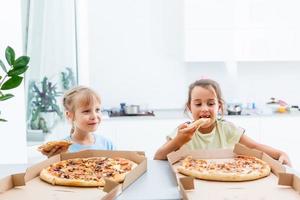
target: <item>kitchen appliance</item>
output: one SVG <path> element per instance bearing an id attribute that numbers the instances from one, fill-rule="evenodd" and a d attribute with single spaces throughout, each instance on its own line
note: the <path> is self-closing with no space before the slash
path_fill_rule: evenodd
<path id="1" fill-rule="evenodd" d="M 242 111 L 242 106 L 239 104 L 228 104 L 227 107 L 227 114 L 230 115 L 241 115 Z"/>
<path id="2" fill-rule="evenodd" d="M 140 106 L 138 105 L 127 105 L 129 106 L 124 106 L 124 113 L 128 115 L 139 114 L 140 112 Z"/>
<path id="3" fill-rule="evenodd" d="M 143 109 L 142 110 L 140 105 L 126 105 L 126 103 L 120 103 L 120 109 L 116 108 L 110 109 L 111 110 L 106 110 L 108 113 L 109 117 L 115 117 L 132 116 L 155 116 L 154 111 Z"/>

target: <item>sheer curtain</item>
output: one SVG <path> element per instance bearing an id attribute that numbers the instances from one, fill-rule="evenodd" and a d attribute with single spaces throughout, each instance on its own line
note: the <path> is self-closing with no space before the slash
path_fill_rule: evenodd
<path id="1" fill-rule="evenodd" d="M 63 127 L 59 128 L 63 130 L 67 123 L 60 123 L 63 121 L 61 97 L 64 91 L 77 84 L 77 53 L 76 30 L 76 17 L 75 0 L 28 0 L 28 21 L 27 44 L 27 53 L 30 57 L 30 69 L 27 74 L 26 84 L 27 104 L 27 140 L 29 145 L 39 144 L 50 138 L 60 138 L 64 137 L 64 131 L 54 131 L 63 133 L 54 135 L 53 130 L 57 130 L 59 123 Z M 43 81 L 45 82 L 44 86 L 50 84 L 55 87 L 55 93 L 52 97 L 56 106 L 51 105 L 46 109 L 40 105 L 38 106 L 32 101 L 38 101 L 38 92 L 34 88 L 34 84 L 42 93 L 43 87 Z M 46 128 L 42 126 L 41 117 L 46 123 Z M 38 110 L 38 115 L 34 115 Z M 59 113 L 57 110 L 59 107 Z"/>
<path id="2" fill-rule="evenodd" d="M 29 16 L 28 37 L 27 52 L 31 57 L 32 69 L 29 77 L 38 79 L 43 76 L 48 75 L 52 76 L 66 67 L 71 67 L 76 68 L 76 43 L 75 10 L 74 0 L 34 0 L 30 0 Z"/>

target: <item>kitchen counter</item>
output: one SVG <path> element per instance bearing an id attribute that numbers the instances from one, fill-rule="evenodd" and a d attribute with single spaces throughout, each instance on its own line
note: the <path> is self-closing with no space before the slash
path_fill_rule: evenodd
<path id="1" fill-rule="evenodd" d="M 130 119 L 139 120 L 149 120 L 170 119 L 182 119 L 188 121 L 190 120 L 187 114 L 184 113 L 183 109 L 156 109 L 158 110 L 153 110 L 155 115 L 156 116 L 126 116 L 114 117 L 110 117 L 106 114 L 103 114 L 103 120 L 132 120 Z M 277 113 L 276 113 L 257 111 L 249 111 L 246 113 L 241 114 L 243 115 L 224 115 L 223 118 L 244 118 L 263 117 L 300 117 L 300 112 Z"/>
<path id="2" fill-rule="evenodd" d="M 132 119 L 140 119 L 145 120 L 145 119 L 149 120 L 166 119 L 178 119 L 187 118 L 188 120 L 188 116 L 185 114 L 184 113 L 182 109 L 156 109 L 158 110 L 153 110 L 155 116 L 123 116 L 113 117 L 109 117 L 107 113 L 103 113 L 103 120 L 116 120 L 125 119 L 123 120 Z"/>

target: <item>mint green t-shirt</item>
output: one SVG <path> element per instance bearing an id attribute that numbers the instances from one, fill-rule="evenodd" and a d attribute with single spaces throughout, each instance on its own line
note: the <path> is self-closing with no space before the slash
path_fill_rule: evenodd
<path id="1" fill-rule="evenodd" d="M 244 129 L 236 126 L 232 123 L 221 119 L 216 121 L 216 125 L 213 130 L 209 133 L 204 134 L 198 131 L 197 129 L 191 140 L 182 147 L 186 148 L 190 150 L 201 149 L 220 149 L 233 148 L 235 144 L 239 142 L 240 138 L 245 131 Z M 167 139 L 173 139 L 177 134 L 177 130 L 179 129 L 176 129 L 173 133 L 167 136 Z"/>

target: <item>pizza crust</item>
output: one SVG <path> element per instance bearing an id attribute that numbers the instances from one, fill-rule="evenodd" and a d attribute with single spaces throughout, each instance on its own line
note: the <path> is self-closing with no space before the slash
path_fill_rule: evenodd
<path id="1" fill-rule="evenodd" d="M 73 186 L 82 187 L 101 187 L 105 185 L 105 182 L 103 178 L 97 181 L 93 181 L 89 180 L 90 181 L 85 180 L 73 179 L 68 179 L 57 177 L 51 174 L 46 170 L 48 169 L 43 169 L 40 174 L 40 178 L 45 181 L 53 185 Z"/>
<path id="2" fill-rule="evenodd" d="M 205 124 L 209 122 L 210 119 L 208 118 L 201 118 L 197 120 L 196 120 L 193 122 L 192 122 L 190 126 L 193 126 L 197 128 L 197 129 Z"/>
<path id="3" fill-rule="evenodd" d="M 73 144 L 71 141 L 65 140 L 60 140 L 58 141 L 51 141 L 44 144 L 38 147 L 38 150 L 41 151 L 49 152 L 50 151 L 56 146 L 63 147 L 67 149 L 69 146 Z"/>
<path id="4" fill-rule="evenodd" d="M 189 164 L 186 159 L 182 161 L 183 164 L 177 168 L 178 172 L 185 175 L 194 177 L 199 179 L 217 181 L 247 181 L 259 179 L 265 177 L 269 175 L 271 170 L 269 165 L 265 162 L 261 160 L 254 157 L 244 156 L 238 156 L 239 159 L 250 159 L 254 161 L 255 165 L 254 169 L 247 169 L 249 171 L 246 173 L 241 173 L 234 170 L 228 172 L 223 170 L 223 171 L 219 169 L 209 169 L 209 167 L 196 169 L 196 167 L 184 167 Z M 256 168 L 258 169 L 256 171 L 255 168 Z M 259 167 L 257 163 L 259 163 Z"/>

